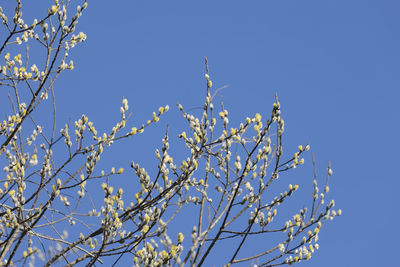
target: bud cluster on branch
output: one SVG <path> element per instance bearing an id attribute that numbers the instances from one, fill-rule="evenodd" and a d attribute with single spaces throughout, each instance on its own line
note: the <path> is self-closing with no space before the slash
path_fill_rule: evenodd
<path id="1" fill-rule="evenodd" d="M 180 159 L 170 153 L 169 132 L 168 126 L 156 152 L 154 170 L 148 171 L 139 163 L 132 162 L 128 172 L 122 166 L 106 171 L 100 169 L 101 156 L 117 142 L 133 138 L 155 123 L 170 109 L 168 105 L 159 107 L 143 124 L 131 123 L 128 100 L 123 97 L 117 121 L 106 133 L 99 133 L 94 122 L 84 114 L 73 123 L 68 123 L 61 129 L 56 129 L 55 107 L 47 120 L 50 125 L 40 125 L 33 111 L 40 108 L 42 103 L 54 98 L 55 81 L 64 71 L 73 70 L 75 63 L 68 59 L 71 49 L 86 39 L 86 34 L 76 31 L 78 20 L 88 6 L 86 0 L 80 5 L 73 7 L 74 2 L 67 0 L 54 0 L 54 4 L 44 10 L 42 17 L 30 23 L 25 22 L 22 15 L 22 0 L 17 0 L 14 13 L 0 7 L 0 17 L 7 35 L 0 40 L 0 54 L 4 60 L 0 65 L 0 87 L 11 92 L 9 99 L 13 109 L 1 111 L 7 115 L 0 124 L 0 161 L 3 166 L 3 175 L 0 180 L 0 266 L 40 265 L 49 266 L 56 264 L 71 266 L 80 263 L 90 266 L 107 262 L 118 263 L 123 258 L 129 258 L 134 266 L 200 266 L 211 260 L 216 246 L 227 243 L 233 249 L 227 252 L 226 265 L 257 262 L 257 266 L 273 266 L 309 260 L 318 248 L 319 233 L 326 221 L 341 215 L 341 209 L 335 210 L 334 200 L 326 204 L 326 195 L 329 191 L 329 180 L 333 172 L 329 164 L 321 194 L 315 174 L 310 208 L 303 207 L 294 214 L 285 215 L 280 209 L 301 187 L 285 181 L 284 172 L 292 171 L 304 164 L 304 155 L 310 148 L 309 144 L 300 145 L 289 153 L 284 152 L 282 139 L 285 129 L 280 102 L 277 96 L 267 117 L 257 113 L 237 125 L 231 125 L 228 111 L 222 104 L 220 109 L 214 107 L 213 85 L 206 60 L 205 89 L 205 100 L 200 114 L 188 114 L 182 105 L 177 105 L 188 127 L 178 135 L 186 150 L 186 158 Z M 133 191 L 116 186 L 114 176 L 133 176 L 138 186 Z M 254 246 L 256 238 L 273 233 L 279 234 L 280 242 Z M 30 51 L 28 44 L 35 42 L 44 50 L 42 62 L 30 63 L 29 54 L 41 55 L 39 51 Z M 182 225 L 177 218 L 189 210 L 191 215 L 185 219 L 186 228 L 177 233 L 168 231 L 172 225 Z M 287 189 L 281 192 L 273 192 L 270 185 L 287 182 Z M 250 256 L 243 252 L 245 245 L 254 247 Z M 102 197 L 100 202 L 91 200 L 94 195 Z M 25 43 L 25 51 L 20 50 Z"/>

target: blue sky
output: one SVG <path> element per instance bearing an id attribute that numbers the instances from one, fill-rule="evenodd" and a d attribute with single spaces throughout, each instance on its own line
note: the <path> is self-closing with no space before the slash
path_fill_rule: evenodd
<path id="1" fill-rule="evenodd" d="M 231 123 L 237 123 L 258 112 L 266 116 L 270 112 L 275 93 L 279 96 L 286 125 L 285 146 L 290 154 L 300 144 L 310 142 L 317 161 L 318 173 L 323 177 L 328 161 L 332 161 L 333 173 L 330 196 L 343 211 L 342 216 L 325 225 L 320 235 L 320 249 L 305 266 L 394 266 L 393 257 L 397 253 L 398 233 L 393 224 L 399 220 L 397 195 L 400 182 L 398 169 L 400 98 L 400 57 L 399 16 L 400 2 L 380 0 L 293 1 L 114 1 L 90 1 L 78 25 L 78 30 L 87 33 L 87 41 L 72 50 L 70 54 L 76 65 L 74 71 L 66 73 L 57 83 L 58 129 L 69 119 L 76 120 L 83 113 L 105 130 L 118 120 L 120 104 L 123 96 L 127 98 L 133 113 L 133 121 L 140 123 L 148 119 L 159 106 L 169 104 L 171 109 L 158 125 L 151 128 L 137 141 L 129 141 L 116 145 L 114 153 L 104 159 L 104 167 L 121 166 L 127 168 L 131 159 L 150 166 L 154 163 L 154 149 L 160 146 L 166 123 L 174 127 L 175 134 L 187 129 L 175 104 L 179 102 L 188 110 L 194 112 L 202 106 L 204 94 L 204 56 L 208 57 L 211 77 L 215 88 L 227 85 L 216 97 L 216 104 L 222 102 L 229 111 Z M 307 165 L 289 176 L 287 183 L 299 183 L 305 191 L 312 189 L 311 153 L 305 157 Z M 309 204 L 310 194 L 305 194 L 299 205 Z M 43 12 L 29 3 L 25 12 L 30 14 L 29 5 L 36 12 Z"/>

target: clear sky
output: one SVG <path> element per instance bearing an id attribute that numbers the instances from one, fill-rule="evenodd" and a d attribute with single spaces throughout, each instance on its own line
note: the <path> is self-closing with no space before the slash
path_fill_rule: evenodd
<path id="1" fill-rule="evenodd" d="M 154 149 L 160 146 L 166 123 L 173 127 L 174 139 L 179 131 L 188 130 L 175 104 L 179 102 L 188 110 L 195 113 L 202 105 L 205 92 L 204 69 L 204 56 L 208 57 L 211 76 L 215 89 L 227 85 L 216 97 L 216 104 L 222 102 L 229 111 L 232 123 L 237 123 L 258 112 L 268 116 L 276 92 L 279 96 L 286 127 L 284 142 L 287 153 L 293 153 L 298 145 L 309 142 L 317 161 L 318 173 L 323 177 L 329 160 L 334 170 L 329 195 L 343 211 L 342 216 L 325 225 L 320 234 L 320 249 L 305 266 L 343 267 L 362 266 L 396 266 L 400 234 L 394 225 L 399 221 L 399 193 L 400 109 L 400 1 L 391 0 L 326 0 L 220 1 L 90 1 L 78 25 L 78 30 L 87 33 L 87 41 L 71 51 L 71 57 L 76 65 L 74 71 L 66 73 L 57 83 L 58 129 L 69 119 L 76 120 L 83 113 L 105 130 L 118 120 L 120 104 L 123 96 L 129 100 L 134 122 L 141 123 L 148 119 L 159 106 L 169 104 L 172 108 L 159 124 L 146 131 L 139 141 L 128 141 L 116 146 L 114 155 L 104 159 L 104 168 L 115 166 L 128 168 L 131 160 L 141 162 L 149 168 L 155 164 Z M 310 204 L 312 184 L 311 154 L 307 154 L 304 168 L 296 170 L 284 183 L 298 183 L 306 193 L 298 205 Z M 25 12 L 45 12 L 29 3 Z"/>

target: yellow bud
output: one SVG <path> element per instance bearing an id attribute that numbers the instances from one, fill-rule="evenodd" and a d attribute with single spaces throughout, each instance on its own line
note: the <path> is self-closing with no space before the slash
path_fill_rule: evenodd
<path id="1" fill-rule="evenodd" d="M 137 128 L 135 127 L 134 126 L 131 130 L 130 134 L 133 135 L 135 135 L 137 132 Z"/>
<path id="2" fill-rule="evenodd" d="M 196 144 L 199 143 L 200 139 L 200 137 L 195 133 L 194 132 L 195 142 Z"/>
<path id="3" fill-rule="evenodd" d="M 10 192 L 9 190 L 9 194 L 12 198 L 15 194 L 15 190 L 11 190 Z"/>
<path id="4" fill-rule="evenodd" d="M 182 132 L 181 135 L 182 138 L 186 139 L 186 133 L 184 132 Z"/>
<path id="5" fill-rule="evenodd" d="M 145 233 L 147 233 L 149 229 L 149 227 L 150 226 L 146 225 L 142 228 L 142 232 Z"/>
<path id="6" fill-rule="evenodd" d="M 108 189 L 108 193 L 111 194 L 112 194 L 113 190 L 113 187 L 109 187 Z"/>
<path id="7" fill-rule="evenodd" d="M 174 257 L 177 252 L 178 249 L 176 245 L 172 244 L 174 245 L 171 245 L 171 256 Z"/>
<path id="8" fill-rule="evenodd" d="M 154 249 L 151 243 L 147 243 L 146 246 L 148 251 L 151 252 L 154 250 Z"/>
<path id="9" fill-rule="evenodd" d="M 161 258 L 163 259 L 167 259 L 169 255 L 167 254 L 169 253 L 164 250 L 162 250 L 160 254 L 161 254 Z"/>
<path id="10" fill-rule="evenodd" d="M 101 186 L 101 187 L 104 191 L 107 187 L 107 184 L 106 183 L 102 183 Z"/>
<path id="11" fill-rule="evenodd" d="M 250 190 L 251 188 L 251 186 L 249 182 L 246 182 L 245 186 L 247 190 Z"/>
<path id="12" fill-rule="evenodd" d="M 184 235 L 180 232 L 178 235 L 177 243 L 178 241 L 178 243 L 182 243 L 182 242 L 184 239 Z"/>
<path id="13" fill-rule="evenodd" d="M 150 216 L 147 214 L 145 214 L 144 219 L 145 224 L 147 224 L 150 220 Z"/>
<path id="14" fill-rule="evenodd" d="M 55 14 L 58 10 L 58 7 L 55 5 L 52 6 L 50 12 L 51 10 L 51 14 Z"/>
<path id="15" fill-rule="evenodd" d="M 262 116 L 258 113 L 256 113 L 255 118 L 256 122 L 260 122 L 262 118 Z"/>

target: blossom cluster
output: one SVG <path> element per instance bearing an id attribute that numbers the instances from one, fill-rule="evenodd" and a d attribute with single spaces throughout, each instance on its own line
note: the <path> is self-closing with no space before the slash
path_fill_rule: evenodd
<path id="1" fill-rule="evenodd" d="M 292 185 L 285 177 L 286 172 L 293 171 L 305 163 L 304 157 L 311 145 L 303 144 L 284 152 L 282 138 L 285 131 L 285 122 L 282 117 L 280 100 L 276 97 L 269 115 L 257 113 L 244 118 L 242 123 L 232 126 L 228 109 L 222 103 L 220 109 L 214 108 L 214 97 L 218 93 L 211 79 L 206 59 L 205 98 L 201 113 L 189 114 L 180 103 L 178 108 L 188 126 L 176 136 L 183 145 L 185 154 L 176 157 L 170 149 L 170 132 L 167 126 L 159 148 L 154 153 L 156 163 L 152 169 L 133 161 L 129 168 L 123 166 L 113 167 L 108 171 L 101 170 L 103 155 L 117 142 L 136 137 L 153 125 L 170 109 L 169 105 L 158 107 L 144 123 L 131 125 L 128 99 L 122 98 L 118 120 L 107 132 L 101 132 L 85 113 L 57 130 L 55 112 L 47 112 L 55 125 L 43 125 L 33 111 L 41 107 L 41 103 L 54 97 L 55 80 L 65 71 L 74 69 L 75 63 L 70 57 L 71 49 L 86 40 L 86 33 L 76 31 L 79 19 L 88 5 L 86 1 L 75 7 L 70 0 L 54 0 L 41 19 L 34 19 L 33 24 L 25 23 L 22 13 L 22 0 L 17 0 L 12 19 L 8 11 L 0 7 L 0 18 L 8 34 L 0 50 L 2 56 L 0 86 L 11 89 L 13 97 L 9 98 L 12 107 L 0 124 L 0 158 L 4 173 L 0 186 L 0 265 L 11 266 L 27 262 L 32 267 L 38 257 L 44 266 L 50 266 L 61 261 L 70 266 L 83 262 L 89 266 L 103 262 L 115 255 L 115 265 L 122 258 L 130 257 L 134 266 L 204 265 L 213 253 L 216 244 L 231 242 L 233 249 L 225 260 L 228 266 L 237 263 L 257 261 L 266 266 L 296 263 L 310 258 L 318 249 L 319 234 L 325 223 L 341 215 L 342 211 L 335 208 L 335 202 L 326 200 L 330 190 L 329 183 L 333 171 L 329 163 L 326 182 L 319 188 L 316 176 L 313 182 L 312 208 L 303 207 L 287 217 L 281 207 L 294 198 L 300 188 L 299 184 Z M 24 53 L 19 47 L 28 42 L 36 42 L 46 51 L 44 64 L 34 64 L 29 61 L 29 49 Z M 243 246 L 253 246 L 254 237 L 262 237 L 271 233 L 279 234 L 280 241 L 255 247 L 251 255 L 242 254 Z M 134 175 L 137 187 L 133 191 L 116 185 L 116 176 L 127 178 Z M 174 233 L 169 231 L 184 215 L 187 228 Z M 272 187 L 279 182 L 285 184 L 285 188 L 277 192 Z"/>

